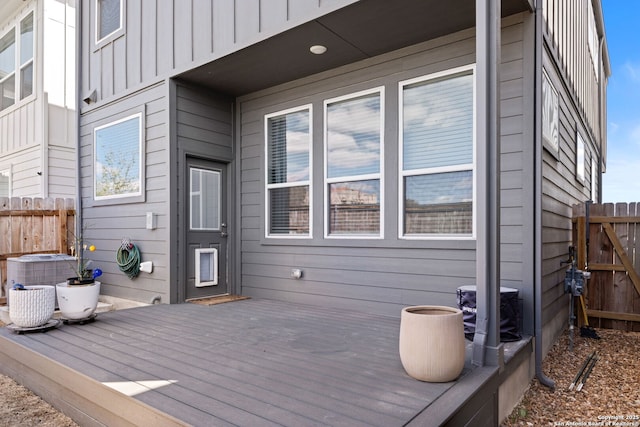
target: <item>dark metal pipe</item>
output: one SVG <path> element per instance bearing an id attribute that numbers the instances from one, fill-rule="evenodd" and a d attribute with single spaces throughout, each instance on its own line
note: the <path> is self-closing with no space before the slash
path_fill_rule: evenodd
<path id="1" fill-rule="evenodd" d="M 541 134 L 542 124 L 541 116 L 542 110 L 542 59 L 543 39 L 542 18 L 542 1 L 536 1 L 535 13 L 535 107 L 534 140 L 535 144 L 534 167 L 535 172 L 534 185 L 534 276 L 534 307 L 535 351 L 535 370 L 538 381 L 543 385 L 555 390 L 555 382 L 546 376 L 542 371 L 542 258 L 542 149 L 542 138 Z"/>

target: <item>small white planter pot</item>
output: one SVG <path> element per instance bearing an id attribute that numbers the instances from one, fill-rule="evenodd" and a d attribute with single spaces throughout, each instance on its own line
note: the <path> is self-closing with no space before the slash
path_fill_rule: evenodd
<path id="1" fill-rule="evenodd" d="M 52 318 L 55 308 L 55 290 L 54 286 L 44 285 L 39 286 L 25 286 L 25 290 L 9 289 L 9 314 L 11 321 L 15 326 L 23 328 L 33 328 L 41 326 L 45 324 Z"/>
<path id="2" fill-rule="evenodd" d="M 447 382 L 455 380 L 463 370 L 465 358 L 465 348 L 463 318 L 462 311 L 458 309 L 444 306 L 416 306 L 403 308 L 401 315 L 401 323 L 399 339 L 399 351 L 402 364 L 407 374 L 416 379 L 429 382 Z"/>
<path id="3" fill-rule="evenodd" d="M 100 292 L 100 282 L 96 281 L 94 283 L 83 285 L 69 285 L 65 282 L 56 284 L 58 305 L 62 318 L 70 320 L 79 320 L 88 318 L 93 315 L 96 309 Z"/>

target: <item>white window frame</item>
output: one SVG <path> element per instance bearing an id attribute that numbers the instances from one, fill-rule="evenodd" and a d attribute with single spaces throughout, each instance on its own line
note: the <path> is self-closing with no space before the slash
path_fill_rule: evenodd
<path id="1" fill-rule="evenodd" d="M 477 88 L 475 64 L 463 66 L 398 82 L 398 110 L 398 172 L 398 238 L 406 240 L 472 240 L 476 239 L 477 225 L 477 171 L 477 143 L 476 132 Z M 405 171 L 403 167 L 404 153 L 403 123 L 404 113 L 403 109 L 404 87 L 417 83 L 450 78 L 470 74 L 473 78 L 473 95 L 472 124 L 473 128 L 472 145 L 472 163 L 466 164 Z M 468 234 L 404 234 L 404 181 L 407 176 L 416 176 L 436 174 L 451 172 L 467 171 L 472 170 L 472 232 Z"/>
<path id="2" fill-rule="evenodd" d="M 578 181 L 583 184 L 585 183 L 586 165 L 586 144 L 579 131 L 576 131 L 576 155 L 575 159 L 576 163 L 575 176 Z"/>
<path id="3" fill-rule="evenodd" d="M 309 239 L 313 238 L 313 142 L 313 107 L 311 103 L 264 115 L 264 153 L 265 205 L 265 238 L 290 239 Z M 309 115 L 309 139 L 308 143 L 309 157 L 309 175 L 308 180 L 297 181 L 292 183 L 288 183 L 269 184 L 269 119 L 301 111 L 308 111 Z M 309 222 L 308 226 L 309 230 L 308 234 L 270 234 L 270 228 L 271 212 L 270 193 L 268 190 L 282 188 L 302 187 L 306 185 L 309 189 Z"/>
<path id="4" fill-rule="evenodd" d="M 14 76 L 14 103 L 2 109 L 0 104 L 0 114 L 3 114 L 16 108 L 17 106 L 34 98 L 36 91 L 36 61 L 35 63 L 37 32 L 37 19 L 35 9 L 32 8 L 24 11 L 21 15 L 15 17 L 15 22 L 9 30 L 0 35 L 0 39 L 4 38 L 9 32 L 14 32 L 14 67 L 13 72 L 9 74 L 2 79 L 1 83 Z M 23 64 L 20 61 L 20 54 L 22 50 L 21 31 L 21 26 L 22 22 L 31 13 L 33 17 L 33 31 L 32 54 L 31 60 L 27 61 Z M 32 93 L 22 98 L 22 75 L 21 71 L 30 64 L 32 65 Z"/>
<path id="5" fill-rule="evenodd" d="M 542 86 L 542 112 L 541 116 L 542 126 L 543 145 L 557 160 L 559 157 L 559 98 L 558 93 L 553 84 L 548 74 L 543 69 Z M 549 107 L 553 117 L 545 117 Z M 549 119 L 548 124 L 544 119 Z M 553 135 L 553 130 L 555 128 L 556 132 Z"/>
<path id="6" fill-rule="evenodd" d="M 384 86 L 377 87 L 329 99 L 324 100 L 323 117 L 324 117 L 323 138 L 324 164 L 323 197 L 324 235 L 324 239 L 384 239 L 385 210 L 384 181 L 384 140 L 385 118 L 385 90 Z M 353 176 L 328 178 L 328 106 L 331 104 L 347 100 L 361 97 L 377 93 L 380 95 L 380 158 L 379 173 Z M 329 185 L 334 183 L 349 182 L 357 182 L 367 180 L 378 180 L 380 192 L 380 232 L 377 234 L 330 234 L 330 196 Z"/>
<path id="7" fill-rule="evenodd" d="M 126 5 L 126 0 L 119 0 L 120 4 L 120 20 L 119 27 L 115 30 L 101 38 L 99 34 L 100 32 L 100 6 L 99 4 L 101 0 L 94 0 L 94 25 L 95 29 L 94 34 L 94 44 L 96 47 L 114 39 L 124 34 L 125 22 L 125 18 L 126 14 L 124 12 Z"/>
<path id="8" fill-rule="evenodd" d="M 144 119 L 144 115 L 141 111 L 95 127 L 93 133 L 93 145 L 94 149 L 93 154 L 93 197 L 95 202 L 105 202 L 120 203 L 127 202 L 144 201 L 145 185 L 145 178 L 144 174 L 145 166 Z M 139 157 L 137 174 L 138 180 L 138 191 L 127 193 L 102 196 L 97 196 L 97 162 L 98 154 L 97 133 L 101 130 L 112 127 L 133 119 L 138 119 L 138 151 Z"/>

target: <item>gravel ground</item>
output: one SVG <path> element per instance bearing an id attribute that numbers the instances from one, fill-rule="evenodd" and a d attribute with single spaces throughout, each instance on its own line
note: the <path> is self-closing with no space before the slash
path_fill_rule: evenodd
<path id="1" fill-rule="evenodd" d="M 570 353 L 568 335 L 566 331 L 554 345 L 543 362 L 543 372 L 555 382 L 556 386 L 554 393 L 534 379 L 531 383 L 521 402 L 514 410 L 503 426 L 589 426 L 593 425 L 614 426 L 640 426 L 640 332 L 626 332 L 604 329 L 595 329 L 601 340 L 579 337 L 579 330 L 575 331 L 574 350 Z M 595 350 L 599 358 L 580 392 L 567 390 L 586 359 Z"/>
<path id="2" fill-rule="evenodd" d="M 502 426 L 585 426 L 592 425 L 640 427 L 640 333 L 598 329 L 599 340 L 580 337 L 576 330 L 573 353 L 568 351 L 568 332 L 564 333 L 552 348 L 543 362 L 543 372 L 556 383 L 556 390 L 552 391 L 533 380 L 522 400 Z M 24 387 L 7 377 L 0 375 L 0 427 L 32 426 L 55 427 L 73 427 L 78 425 Z M 599 358 L 582 390 L 578 392 L 568 388 L 584 361 L 595 350 Z"/>

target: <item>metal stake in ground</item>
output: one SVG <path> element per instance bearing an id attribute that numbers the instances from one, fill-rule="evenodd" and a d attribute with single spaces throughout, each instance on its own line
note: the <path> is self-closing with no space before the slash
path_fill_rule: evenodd
<path id="1" fill-rule="evenodd" d="M 581 381 L 578 385 L 576 389 L 578 392 L 582 389 L 592 370 L 599 358 L 597 355 L 592 359 L 592 361 L 584 375 Z"/>
<path id="2" fill-rule="evenodd" d="M 590 361 L 592 360 L 596 353 L 596 351 L 593 351 L 585 360 L 569 387 L 568 390 L 573 390 L 573 389 L 585 370 Z"/>

